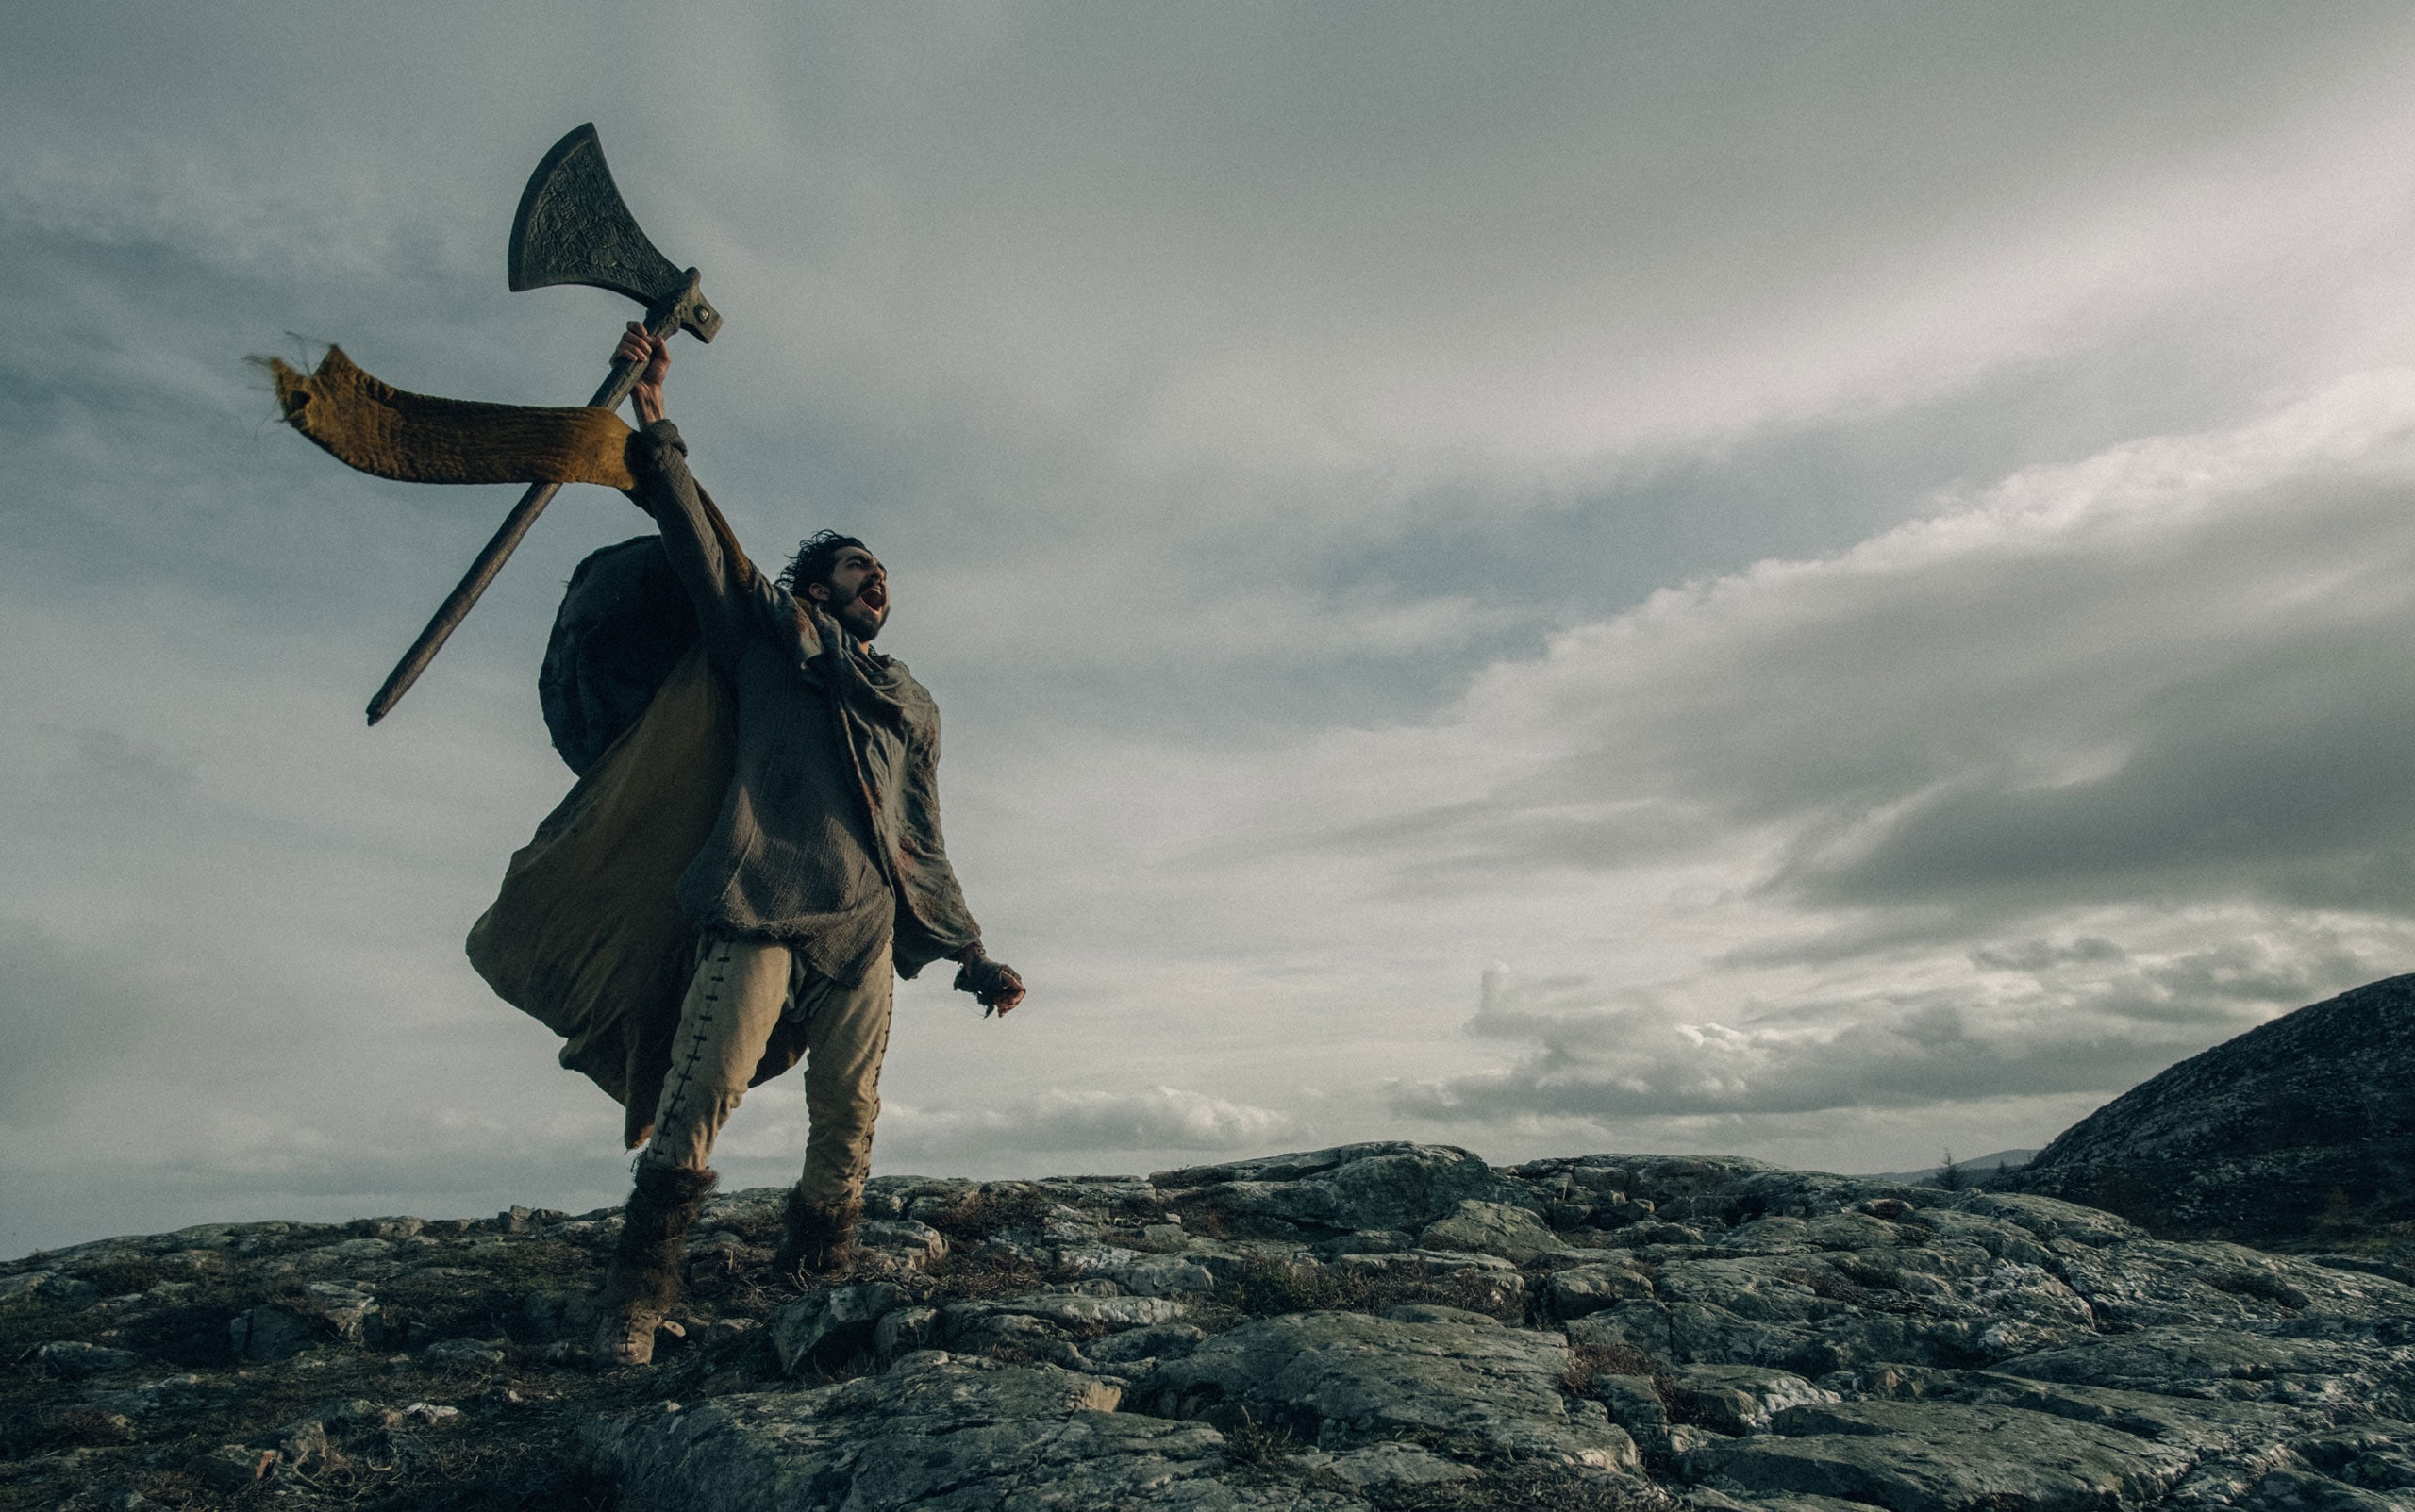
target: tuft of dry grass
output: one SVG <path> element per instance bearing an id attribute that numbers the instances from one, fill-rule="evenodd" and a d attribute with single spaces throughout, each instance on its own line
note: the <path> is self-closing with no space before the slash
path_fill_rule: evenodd
<path id="1" fill-rule="evenodd" d="M 1237 1422 L 1224 1430 L 1225 1453 L 1235 1463 L 1255 1468 L 1275 1466 L 1289 1460 L 1301 1447 L 1290 1428 L 1259 1422 L 1243 1408 Z"/>
<path id="2" fill-rule="evenodd" d="M 1038 1229 L 1055 1205 L 1042 1190 L 1020 1184 L 987 1184 L 928 1217 L 926 1221 L 955 1243 L 977 1243 L 1008 1229 Z"/>
<path id="3" fill-rule="evenodd" d="M 1195 1237 L 1213 1239 L 1232 1238 L 1235 1231 L 1234 1217 L 1227 1208 L 1215 1204 L 1201 1203 L 1182 1205 L 1180 1213 L 1187 1232 Z"/>
<path id="4" fill-rule="evenodd" d="M 954 1300 L 982 1300 L 1031 1291 L 1046 1284 L 1052 1277 L 1032 1263 L 997 1256 L 985 1256 L 954 1252 L 924 1269 L 900 1279 L 900 1283 L 920 1304 L 932 1305 Z"/>
<path id="5" fill-rule="evenodd" d="M 1380 1512 L 1672 1512 L 1677 1504 L 1668 1494 L 1645 1483 L 1581 1473 L 1557 1467 L 1521 1465 L 1513 1469 L 1487 1470 L 1473 1480 L 1437 1485 L 1383 1488 L 1362 1493 Z"/>
<path id="6" fill-rule="evenodd" d="M 1246 1319 L 1307 1311 L 1337 1310 L 1375 1314 L 1397 1305 L 1423 1304 L 1444 1305 L 1490 1315 L 1507 1322 L 1518 1322 L 1524 1315 L 1523 1300 L 1507 1300 L 1487 1285 L 1487 1272 L 1470 1270 L 1439 1276 L 1405 1275 L 1264 1258 L 1249 1260 L 1220 1281 L 1208 1300 Z"/>
<path id="7" fill-rule="evenodd" d="M 1562 1372 L 1560 1387 L 1563 1394 L 1583 1399 L 1592 1397 L 1592 1378 L 1601 1374 L 1660 1377 L 1660 1367 L 1646 1354 L 1627 1343 L 1571 1345 L 1570 1361 Z"/>

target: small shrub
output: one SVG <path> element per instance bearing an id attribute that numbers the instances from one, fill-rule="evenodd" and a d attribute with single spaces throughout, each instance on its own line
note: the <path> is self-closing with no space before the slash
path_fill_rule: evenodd
<path id="1" fill-rule="evenodd" d="M 1387 1487 L 1367 1494 L 1380 1512 L 1668 1512 L 1677 1504 L 1666 1493 L 1626 1479 L 1585 1475 L 1571 1470 L 1544 1465 L 1520 1465 L 1514 1468 L 1488 1469 L 1474 1479 L 1436 1485 Z"/>
<path id="2" fill-rule="evenodd" d="M 1560 1395 L 1565 1396 L 1592 1396 L 1596 1374 L 1654 1374 L 1659 1368 L 1647 1354 L 1628 1343 L 1579 1343 L 1567 1349 L 1567 1370 L 1560 1371 Z"/>
<path id="3" fill-rule="evenodd" d="M 2327 1194 L 2320 1221 L 2324 1227 L 2337 1230 L 2359 1227 L 2361 1216 L 2349 1193 L 2341 1187 L 2334 1186 Z"/>
<path id="4" fill-rule="evenodd" d="M 1249 1317 L 1266 1317 L 1296 1312 L 1352 1307 L 1352 1293 L 1362 1289 L 1347 1286 L 1328 1269 L 1312 1265 L 1295 1265 L 1270 1259 L 1252 1259 L 1220 1281 L 1213 1291 L 1213 1300 Z"/>
<path id="5" fill-rule="evenodd" d="M 0 1358 L 16 1358 L 49 1341 L 85 1337 L 90 1327 L 82 1309 L 46 1302 L 35 1297 L 0 1306 Z"/>
<path id="6" fill-rule="evenodd" d="M 1234 1462 L 1246 1466 L 1265 1467 L 1287 1459 L 1300 1448 L 1289 1428 L 1259 1423 L 1243 1408 L 1237 1423 L 1224 1431 L 1225 1452 Z"/>
<path id="7" fill-rule="evenodd" d="M 1592 1379 L 1600 1374 L 1648 1376 L 1655 1374 L 1657 1367 L 1651 1358 L 1634 1346 L 1623 1342 L 1606 1345 L 1589 1344 L 1572 1346 L 1569 1363 L 1561 1374 L 1560 1388 L 1564 1395 L 1589 1399 L 1592 1394 Z"/>
<path id="8" fill-rule="evenodd" d="M 1197 1238 L 1219 1239 L 1233 1237 L 1233 1223 L 1231 1212 L 1220 1205 L 1209 1204 L 1198 1204 L 1183 1207 L 1181 1215 L 1187 1233 Z"/>
<path id="9" fill-rule="evenodd" d="M 102 1297 L 113 1297 L 146 1291 L 161 1281 L 191 1279 L 188 1271 L 171 1269 L 149 1257 L 125 1257 L 76 1269 L 71 1273 L 95 1287 Z"/>
<path id="10" fill-rule="evenodd" d="M 1414 1304 L 1443 1305 L 1484 1314 L 1513 1324 L 1523 1319 L 1524 1294 L 1500 1290 L 1491 1271 L 1472 1269 L 1436 1276 L 1383 1272 L 1253 1257 L 1219 1282 L 1208 1300 L 1213 1304 L 1246 1317 L 1266 1317 L 1307 1311 L 1336 1310 L 1376 1314 L 1393 1306 Z"/>
<path id="11" fill-rule="evenodd" d="M 1043 1192 L 1030 1188 L 984 1186 L 927 1218 L 929 1224 L 956 1242 L 977 1243 L 1008 1229 L 1040 1227 L 1055 1205 Z"/>
<path id="12" fill-rule="evenodd" d="M 1034 1264 L 999 1257 L 952 1252 L 919 1273 L 929 1286 L 931 1294 L 923 1297 L 910 1276 L 905 1282 L 917 1302 L 934 1305 L 944 1300 L 975 1300 L 1031 1291 L 1050 1279 Z"/>

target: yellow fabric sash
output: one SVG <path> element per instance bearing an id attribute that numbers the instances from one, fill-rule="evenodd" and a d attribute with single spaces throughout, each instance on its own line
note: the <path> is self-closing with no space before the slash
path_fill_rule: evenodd
<path id="1" fill-rule="evenodd" d="M 398 481 L 447 484 L 590 482 L 625 490 L 635 486 L 624 457 L 631 428 L 613 411 L 590 407 L 542 407 L 445 399 L 399 390 L 358 368 L 339 347 L 331 347 L 315 372 L 306 375 L 279 358 L 267 360 L 287 421 L 311 440 L 354 469 Z"/>

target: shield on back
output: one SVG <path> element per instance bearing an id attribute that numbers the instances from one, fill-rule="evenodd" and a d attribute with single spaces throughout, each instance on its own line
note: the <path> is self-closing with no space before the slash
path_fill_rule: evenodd
<path id="1" fill-rule="evenodd" d="M 641 718 L 672 670 L 700 638 L 691 604 L 674 573 L 658 535 L 648 534 L 591 553 L 575 570 L 557 616 L 538 679 L 541 706 L 555 748 L 575 774 L 586 775 L 614 741 Z"/>

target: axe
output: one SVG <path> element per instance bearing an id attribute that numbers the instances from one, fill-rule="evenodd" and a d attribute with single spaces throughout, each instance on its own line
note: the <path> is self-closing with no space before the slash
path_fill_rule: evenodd
<path id="1" fill-rule="evenodd" d="M 679 271 L 658 251 L 635 222 L 610 174 L 591 123 L 571 131 L 552 147 L 532 174 L 518 208 L 508 243 L 508 284 L 513 292 L 559 284 L 584 284 L 620 292 L 647 308 L 646 329 L 661 340 L 683 328 L 708 343 L 719 331 L 723 318 L 701 294 L 698 270 Z M 560 486 L 541 481 L 529 487 L 367 706 L 367 723 L 374 726 L 394 707 L 471 609 Z M 616 410 L 634 386 L 642 365 L 617 361 L 588 405 Z"/>

